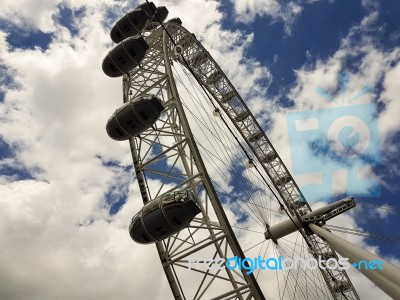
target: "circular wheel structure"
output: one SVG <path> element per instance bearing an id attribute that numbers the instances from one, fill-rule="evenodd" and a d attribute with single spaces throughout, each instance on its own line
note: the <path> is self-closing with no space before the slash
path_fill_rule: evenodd
<path id="1" fill-rule="evenodd" d="M 155 243 L 162 266 L 175 299 L 360 299 L 346 273 L 335 266 L 336 253 L 324 240 L 312 231 L 305 221 L 322 226 L 324 222 L 320 215 L 312 214 L 309 205 L 271 143 L 237 91 L 218 65 L 196 37 L 183 27 L 179 19 L 164 21 L 168 10 L 146 2 L 122 18 L 112 30 L 112 39 L 120 44 L 106 56 L 102 69 L 111 77 L 123 76 L 123 106 L 114 113 L 107 126 L 108 135 L 117 140 L 129 140 L 136 175 L 145 208 L 133 218 L 130 228 L 131 237 L 141 243 Z M 274 261 L 266 262 L 270 270 L 264 270 L 255 262 L 255 258 L 268 258 L 285 259 L 294 257 L 306 260 L 323 258 L 322 265 L 312 265 L 308 268 L 283 266 L 282 270 L 274 270 Z M 181 215 L 168 213 L 169 204 L 176 208 L 189 198 L 196 203 L 192 216 L 183 223 Z M 339 210 L 346 210 L 355 205 L 351 199 L 347 199 Z M 273 225 L 286 223 L 287 230 Z M 224 267 L 227 259 L 232 268 Z M 178 202 L 176 195 L 183 195 Z"/>

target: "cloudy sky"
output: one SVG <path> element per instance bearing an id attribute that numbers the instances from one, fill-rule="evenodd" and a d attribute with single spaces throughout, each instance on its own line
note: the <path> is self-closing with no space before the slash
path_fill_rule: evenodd
<path id="1" fill-rule="evenodd" d="M 1 0 L 0 21 L 0 299 L 139 299 L 168 299 L 168 288 L 154 247 L 139 247 L 130 240 L 127 229 L 131 217 L 141 206 L 137 185 L 131 173 L 128 143 L 116 143 L 107 136 L 105 127 L 108 117 L 122 103 L 121 80 L 108 78 L 101 70 L 101 63 L 106 52 L 113 46 L 108 34 L 115 21 L 138 4 L 134 1 L 111 0 Z M 326 1 L 228 0 L 220 1 L 192 0 L 159 0 L 155 4 L 167 6 L 171 17 L 180 17 L 188 30 L 194 33 L 224 70 L 255 115 L 311 203 L 318 201 L 331 201 L 351 193 L 362 205 L 347 223 L 368 232 L 399 236 L 399 205 L 398 200 L 400 168 L 398 149 L 400 142 L 400 102 L 397 98 L 400 93 L 400 5 L 395 1 Z M 400 258 L 400 246 L 369 238 L 364 241 L 377 252 L 396 264 Z M 357 276 L 357 285 L 374 289 Z M 152 280 L 159 288 L 150 288 Z"/>

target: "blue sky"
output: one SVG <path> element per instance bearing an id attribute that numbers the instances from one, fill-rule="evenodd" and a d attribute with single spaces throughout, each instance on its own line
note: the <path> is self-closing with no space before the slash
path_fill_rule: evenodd
<path id="1" fill-rule="evenodd" d="M 155 3 L 168 6 L 170 17 L 181 17 L 186 28 L 195 33 L 232 81 L 255 114 L 283 159 L 312 202 L 336 200 L 352 192 L 358 202 L 376 205 L 361 207 L 354 216 L 357 227 L 370 232 L 400 236 L 399 205 L 398 199 L 400 168 L 398 148 L 400 141 L 399 101 L 400 55 L 400 6 L 397 1 L 323 1 L 225 0 L 220 2 L 196 0 L 184 1 L 163 0 Z M 10 281 L 19 279 L 30 287 L 29 278 L 37 266 L 31 264 L 22 280 L 12 269 L 42 252 L 59 262 L 61 257 L 68 257 L 60 264 L 82 281 L 105 261 L 106 269 L 122 262 L 117 257 L 129 255 L 130 241 L 125 229 L 133 212 L 140 208 L 140 204 L 131 200 L 139 194 L 130 174 L 130 155 L 127 146 L 110 141 L 104 130 L 107 119 L 121 101 L 120 82 L 106 77 L 101 71 L 101 60 L 112 45 L 108 35 L 110 29 L 118 18 L 138 4 L 134 1 L 49 0 L 45 1 L 7 1 L 0 13 L 0 180 L 1 187 L 0 212 L 0 244 L 8 245 L 0 256 L 0 266 L 12 273 Z M 367 243 L 386 257 L 400 260 L 400 245 L 368 238 Z M 59 271 L 48 267 L 35 283 L 40 291 L 46 281 L 58 275 Z M 319 129 L 294 130 L 303 120 L 318 120 Z M 31 245 L 18 263 L 14 251 L 22 243 Z M 106 287 L 103 294 L 129 296 L 115 287 Z M 360 147 L 353 156 L 347 157 L 342 150 L 351 151 L 356 145 Z M 353 101 L 353 97 L 367 85 L 370 90 Z M 156 253 L 139 250 L 151 262 Z M 91 224 L 90 228 L 72 230 L 76 224 Z M 144 268 L 132 259 L 131 263 L 144 272 Z M 86 297 L 84 292 L 72 295 L 79 298 Z M 73 257 L 78 257 L 84 267 L 75 262 Z M 20 234 L 25 228 L 29 228 L 27 235 Z M 57 238 L 61 233 L 66 237 L 64 241 Z M 121 285 L 130 283 L 121 277 Z M 158 298 L 154 291 L 148 297 Z M 6 275 L 0 273 L 0 283 Z M 14 294 L 11 288 L 6 296 Z M 156 281 L 155 275 L 147 275 Z"/>

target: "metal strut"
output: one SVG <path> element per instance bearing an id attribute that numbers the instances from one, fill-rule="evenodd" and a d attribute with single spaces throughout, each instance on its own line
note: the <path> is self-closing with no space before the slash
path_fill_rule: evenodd
<path id="1" fill-rule="evenodd" d="M 309 228 L 315 233 L 322 237 L 332 248 L 344 257 L 349 258 L 350 263 L 360 264 L 360 261 L 366 264 L 358 266 L 359 271 L 362 273 L 387 294 L 394 299 L 400 299 L 400 268 L 399 268 L 387 261 L 374 254 L 369 252 L 364 249 L 353 244 L 328 231 L 328 230 L 313 224 L 308 224 Z"/>

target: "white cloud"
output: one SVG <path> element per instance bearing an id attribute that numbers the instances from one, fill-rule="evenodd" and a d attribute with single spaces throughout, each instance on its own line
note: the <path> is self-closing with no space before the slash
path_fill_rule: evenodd
<path id="1" fill-rule="evenodd" d="M 285 33 L 290 34 L 293 25 L 297 17 L 302 13 L 303 7 L 297 3 L 293 2 L 283 3 L 279 1 L 275 0 L 231 0 L 234 6 L 234 10 L 236 15 L 236 21 L 244 23 L 250 23 L 254 21 L 257 16 L 269 16 L 274 22 L 278 21 L 282 21 L 284 23 Z"/>
<path id="2" fill-rule="evenodd" d="M 192 32 L 196 34 L 200 39 L 204 37 L 208 31 L 209 27 L 213 25 L 219 24 L 223 16 L 219 9 L 219 5 L 220 5 L 218 1 L 212 1 L 192 0 L 188 1 L 170 0 L 163 0 L 155 2 L 158 6 L 166 6 L 169 11 L 169 18 L 178 17 L 182 20 L 184 26 Z"/>
<path id="3" fill-rule="evenodd" d="M 87 0 L 45 0 L 41 1 L 23 0 L 17 0 L 13 1 L 9 0 L 4 0 L 0 14 L 0 18 L 13 25 L 25 31 L 37 31 L 39 30 L 46 33 L 54 33 L 59 25 L 58 21 L 60 8 L 66 7 L 74 11 L 78 9 L 83 8 L 96 13 L 107 10 L 108 8 L 113 7 L 113 11 L 116 12 L 127 5 L 127 3 L 115 0 L 100 0 L 95 2 Z"/>
<path id="4" fill-rule="evenodd" d="M 54 13 L 55 15 L 57 5 L 61 2 L 60 0 L 56 1 L 37 1 L 21 0 L 13 1 L 5 0 L 5 3 L 3 3 L 1 12 L 0 13 L 0 18 L 7 20 L 11 22 L 15 25 L 21 28 L 30 28 L 34 30 L 38 29 L 44 32 L 52 32 L 55 28 L 55 24 L 53 19 Z M 34 13 L 39 11 L 41 13 Z"/>
<path id="5" fill-rule="evenodd" d="M 381 131 L 383 140 L 381 141 L 385 144 L 390 144 L 390 138 L 399 130 L 400 124 L 398 120 L 396 112 L 400 110 L 399 96 L 400 94 L 400 88 L 398 84 L 398 79 L 400 75 L 400 63 L 399 61 L 385 73 L 384 78 L 384 90 L 382 94 L 380 99 L 385 105 L 384 109 L 380 116 L 381 116 L 380 120 L 379 127 Z M 397 56 L 397 60 L 400 60 L 400 49 L 395 53 Z"/>
<path id="6" fill-rule="evenodd" d="M 375 0 L 362 0 L 361 3 L 363 7 L 370 10 L 375 10 L 373 9 L 377 10 L 378 9 L 380 5 L 379 1 Z"/>
<path id="7" fill-rule="evenodd" d="M 382 205 L 376 209 L 376 211 L 381 219 L 384 219 L 391 214 L 394 214 L 394 212 L 390 206 L 386 205 Z"/>
<path id="8" fill-rule="evenodd" d="M 122 179 L 118 170 L 104 166 L 98 157 L 108 160 L 118 160 L 128 165 L 130 155 L 128 145 L 110 140 L 105 131 L 106 120 L 122 102 L 120 81 L 107 78 L 101 71 L 101 62 L 110 42 L 108 32 L 100 26 L 106 10 L 88 7 L 83 18 L 74 21 L 79 25 L 79 34 L 74 37 L 52 17 L 57 13 L 56 2 L 48 2 L 43 14 L 34 13 L 39 7 L 27 5 L 18 10 L 25 3 L 13 2 L 1 13 L 13 12 L 15 25 L 54 33 L 53 39 L 47 49 L 15 49 L 7 44 L 5 32 L 1 32 L 0 47 L 0 60 L 7 68 L 8 73 L 18 85 L 18 88 L 7 87 L 4 102 L 0 107 L 2 124 L 0 134 L 7 143 L 16 147 L 16 159 L 6 161 L 9 166 L 13 161 L 35 172 L 35 180 L 15 180 L 2 176 L 0 207 L 2 220 L 0 265 L 2 269 L 0 273 L 1 281 L 6 285 L 2 289 L 0 298 L 14 299 L 97 298 L 127 299 L 141 293 L 152 299 L 159 297 L 159 291 L 132 279 L 139 273 L 146 282 L 159 282 L 168 296 L 161 265 L 150 263 L 159 258 L 154 247 L 137 247 L 130 238 L 127 229 L 132 214 L 139 209 L 141 201 L 136 184 L 123 208 L 116 217 L 108 217 L 108 210 L 104 205 L 104 196 L 108 189 Z M 124 173 L 126 184 L 131 175 Z"/>

